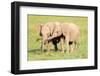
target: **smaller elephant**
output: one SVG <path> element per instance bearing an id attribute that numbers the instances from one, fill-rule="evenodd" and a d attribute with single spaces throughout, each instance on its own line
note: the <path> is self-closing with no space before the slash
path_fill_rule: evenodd
<path id="1" fill-rule="evenodd" d="M 53 38 L 48 40 L 49 37 L 55 34 L 54 32 L 56 27 L 57 28 L 56 31 L 60 31 L 59 34 L 59 36 L 61 35 L 61 29 L 58 27 L 57 26 L 61 24 L 58 22 L 49 22 L 45 24 L 40 24 L 39 27 L 39 32 L 41 37 L 42 37 L 41 50 L 43 51 L 44 50 L 44 46 L 46 46 L 48 53 L 50 50 L 50 46 L 51 42 L 52 42 L 55 48 L 55 50 L 59 49 L 57 47 L 57 43 L 61 40 L 59 39 L 61 38 L 56 36 L 55 38 Z"/>

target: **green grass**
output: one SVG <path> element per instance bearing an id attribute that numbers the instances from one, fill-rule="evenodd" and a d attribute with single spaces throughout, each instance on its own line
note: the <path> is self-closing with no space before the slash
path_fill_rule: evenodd
<path id="1" fill-rule="evenodd" d="M 87 21 L 88 23 L 88 19 L 87 17 L 83 17 L 73 16 L 75 17 L 71 16 L 64 16 L 66 17 L 62 16 L 40 16 L 32 15 L 28 15 L 28 42 L 27 40 L 28 46 L 28 59 L 29 61 L 32 60 L 30 61 L 35 60 L 50 60 L 65 59 L 83 59 L 88 57 L 88 42 L 87 44 L 88 40 L 88 31 L 87 29 L 88 25 Z M 40 45 L 41 45 L 40 41 L 36 41 L 37 38 L 40 38 L 38 30 L 38 25 L 42 23 L 53 22 L 55 21 L 66 22 L 70 22 L 74 23 L 79 26 L 81 32 L 80 41 L 80 45 L 78 49 L 71 53 L 67 53 L 61 54 L 59 51 L 55 52 L 54 50 L 49 53 L 51 54 L 47 55 L 46 52 L 41 52 L 40 49 Z M 60 50 L 60 46 L 58 43 L 58 47 Z M 52 45 L 51 48 L 52 49 L 54 49 Z"/>

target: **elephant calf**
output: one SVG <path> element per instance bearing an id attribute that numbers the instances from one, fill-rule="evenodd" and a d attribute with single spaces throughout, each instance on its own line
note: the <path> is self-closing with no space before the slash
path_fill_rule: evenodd
<path id="1" fill-rule="evenodd" d="M 50 47 L 51 41 L 54 45 L 56 51 L 57 49 L 57 44 L 60 40 L 59 39 L 61 38 L 56 36 L 57 37 L 53 38 L 48 40 L 48 39 L 50 36 L 54 36 L 55 27 L 56 28 L 57 28 L 56 31 L 59 31 L 59 36 L 61 35 L 61 28 L 58 27 L 60 24 L 59 22 L 49 22 L 45 24 L 40 24 L 39 27 L 39 31 L 40 35 L 42 38 L 41 50 L 43 51 L 44 50 L 44 46 L 46 46 L 48 53 L 50 51 Z"/>

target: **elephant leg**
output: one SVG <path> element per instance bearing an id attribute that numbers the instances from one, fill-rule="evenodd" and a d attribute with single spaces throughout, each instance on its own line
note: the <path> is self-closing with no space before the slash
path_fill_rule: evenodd
<path id="1" fill-rule="evenodd" d="M 60 40 L 61 49 L 61 53 L 64 53 L 64 42 L 62 37 Z"/>
<path id="2" fill-rule="evenodd" d="M 68 54 L 70 52 L 69 45 L 69 37 L 65 37 L 65 41 L 66 49 L 66 53 L 68 50 Z"/>
<path id="3" fill-rule="evenodd" d="M 79 46 L 79 43 L 75 41 L 74 43 L 75 45 L 75 50 L 78 50 Z"/>
<path id="4" fill-rule="evenodd" d="M 41 44 L 41 52 L 44 52 L 44 41 L 42 41 Z"/>
<path id="5" fill-rule="evenodd" d="M 69 42 L 70 52 L 73 52 L 75 49 L 74 45 L 75 46 L 74 42 L 71 42 L 71 45 Z"/>
<path id="6" fill-rule="evenodd" d="M 50 52 L 50 42 L 47 41 L 46 43 L 47 53 L 48 55 Z"/>

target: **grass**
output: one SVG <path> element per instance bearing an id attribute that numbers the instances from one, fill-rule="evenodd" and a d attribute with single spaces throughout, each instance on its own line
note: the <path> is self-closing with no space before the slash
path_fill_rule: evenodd
<path id="1" fill-rule="evenodd" d="M 83 17 L 73 16 L 75 17 L 71 16 L 64 16 L 66 17 L 62 16 L 42 16 L 32 15 L 28 15 L 28 42 L 27 40 L 28 46 L 28 59 L 29 61 L 36 60 L 50 60 L 65 59 L 83 59 L 88 57 L 88 42 L 87 44 L 88 40 L 88 31 L 87 29 L 88 25 L 87 21 L 88 23 L 88 19 L 87 17 Z M 41 45 L 40 41 L 36 41 L 36 39 L 40 37 L 39 34 L 38 29 L 38 25 L 42 23 L 53 22 L 55 21 L 66 22 L 70 22 L 74 23 L 79 26 L 81 32 L 80 41 L 80 45 L 78 49 L 71 53 L 67 53 L 61 54 L 58 50 L 56 53 L 54 49 L 52 45 L 51 48 L 52 49 L 54 50 L 52 51 L 51 51 L 49 55 L 48 56 L 45 52 L 41 52 L 40 49 L 40 45 Z M 60 46 L 58 43 L 58 48 L 60 48 Z"/>

